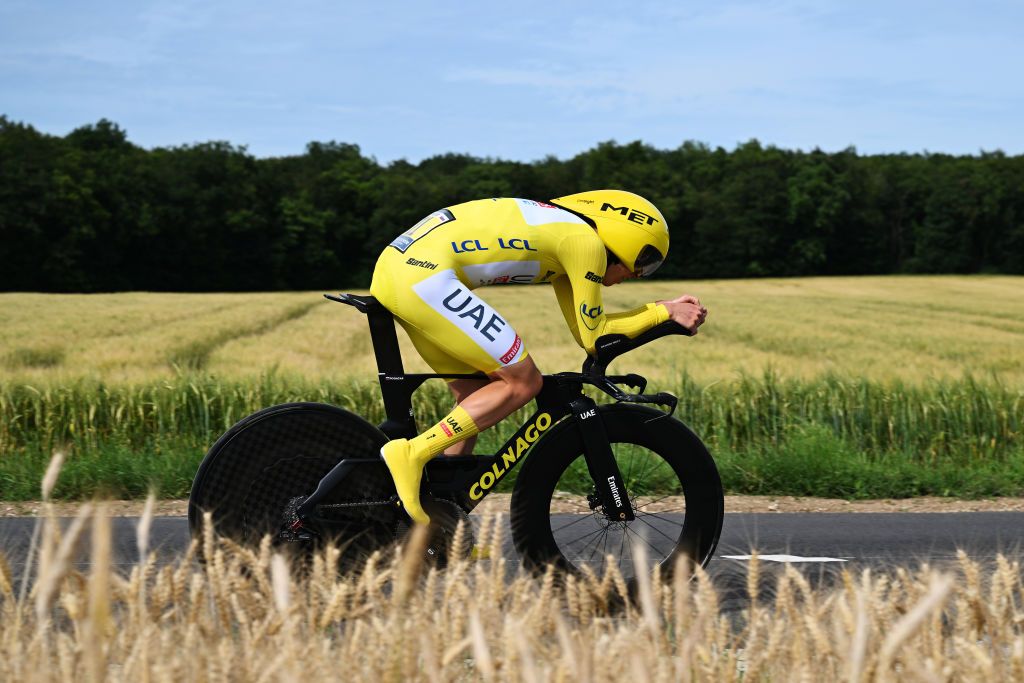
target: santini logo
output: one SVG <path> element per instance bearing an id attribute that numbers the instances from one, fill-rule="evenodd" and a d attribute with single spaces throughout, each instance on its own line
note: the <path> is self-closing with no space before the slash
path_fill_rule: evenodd
<path id="1" fill-rule="evenodd" d="M 414 258 L 410 258 L 405 262 L 410 265 L 432 270 L 435 270 L 437 266 L 435 263 L 424 260 L 419 260 Z"/>
<path id="2" fill-rule="evenodd" d="M 600 284 L 604 281 L 602 276 L 590 271 L 588 271 L 584 277 L 588 280 Z"/>

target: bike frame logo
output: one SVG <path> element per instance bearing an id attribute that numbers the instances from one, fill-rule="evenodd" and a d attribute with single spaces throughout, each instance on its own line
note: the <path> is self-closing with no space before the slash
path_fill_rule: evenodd
<path id="1" fill-rule="evenodd" d="M 516 440 L 501 456 L 501 461 L 493 463 L 490 470 L 482 474 L 479 480 L 470 487 L 469 496 L 472 500 L 479 500 L 484 496 L 484 492 L 490 489 L 501 480 L 518 460 L 539 438 L 552 424 L 552 417 L 547 412 L 537 415 L 533 422 L 527 426 Z"/>

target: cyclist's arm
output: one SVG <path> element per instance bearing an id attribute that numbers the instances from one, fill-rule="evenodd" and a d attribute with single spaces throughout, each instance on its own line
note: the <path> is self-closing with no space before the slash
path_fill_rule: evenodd
<path id="1" fill-rule="evenodd" d="M 584 347 L 584 343 L 581 337 L 575 309 L 574 310 L 572 288 L 568 276 L 562 275 L 555 279 L 551 283 L 553 288 L 562 313 L 573 336 L 579 346 Z"/>
<path id="2" fill-rule="evenodd" d="M 594 353 L 594 345 L 598 337 L 608 334 L 622 334 L 633 337 L 670 318 L 664 305 L 651 303 L 630 311 L 611 314 L 604 314 L 600 279 L 606 271 L 606 252 L 603 244 L 584 235 L 571 235 L 562 240 L 558 249 L 558 257 L 567 274 L 553 281 L 561 309 L 578 343 L 589 353 Z"/>

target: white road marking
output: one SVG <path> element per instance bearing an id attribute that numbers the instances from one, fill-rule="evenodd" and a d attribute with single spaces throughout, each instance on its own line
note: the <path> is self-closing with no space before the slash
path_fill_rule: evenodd
<path id="1" fill-rule="evenodd" d="M 758 559 L 763 561 L 784 563 L 807 562 L 847 562 L 847 559 L 824 557 L 805 557 L 783 554 L 777 554 L 775 555 L 758 555 Z M 742 560 L 748 560 L 752 559 L 752 555 L 726 555 L 728 556 L 721 556 L 725 559 Z"/>

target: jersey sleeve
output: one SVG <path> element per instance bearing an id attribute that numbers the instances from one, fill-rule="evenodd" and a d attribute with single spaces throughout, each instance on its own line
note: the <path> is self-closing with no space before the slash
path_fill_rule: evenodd
<path id="1" fill-rule="evenodd" d="M 605 334 L 624 334 L 632 338 L 668 319 L 667 309 L 662 305 L 651 303 L 631 311 L 609 314 L 604 313 L 602 300 L 601 283 L 607 265 L 605 248 L 599 240 L 590 239 L 585 235 L 571 235 L 564 238 L 558 245 L 557 256 L 566 273 L 552 282 L 562 312 L 576 340 L 589 354 L 593 353 L 596 340 Z"/>

